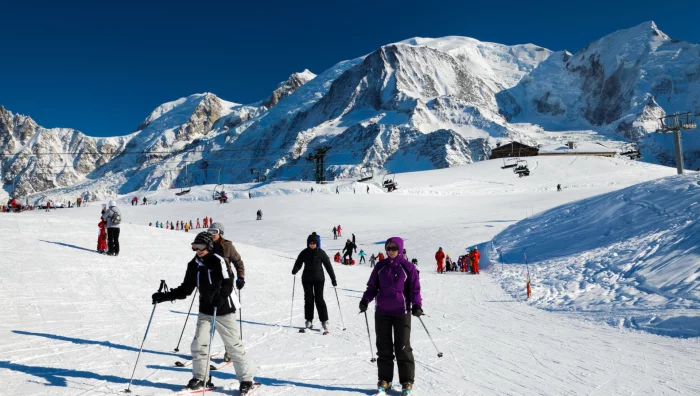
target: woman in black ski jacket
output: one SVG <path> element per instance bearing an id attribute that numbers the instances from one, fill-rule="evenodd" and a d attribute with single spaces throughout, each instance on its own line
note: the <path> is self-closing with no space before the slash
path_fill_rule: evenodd
<path id="1" fill-rule="evenodd" d="M 330 261 L 326 253 L 322 249 L 317 247 L 317 243 L 318 239 L 317 235 L 311 234 L 307 239 L 307 248 L 300 253 L 293 267 L 292 274 L 296 275 L 303 265 L 302 282 L 304 291 L 306 328 L 312 328 L 314 315 L 314 305 L 315 303 L 324 330 L 328 331 L 328 313 L 325 301 L 323 297 L 323 291 L 325 280 L 325 276 L 323 270 L 324 266 L 331 278 L 331 282 L 334 287 L 337 286 L 336 278 Z"/>

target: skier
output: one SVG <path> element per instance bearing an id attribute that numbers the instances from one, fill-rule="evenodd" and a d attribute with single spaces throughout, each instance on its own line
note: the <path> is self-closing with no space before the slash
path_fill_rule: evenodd
<path id="1" fill-rule="evenodd" d="M 320 235 L 318 235 L 315 231 L 311 233 L 313 234 L 311 235 L 315 235 L 316 236 L 318 241 L 317 246 L 319 248 L 323 247 L 321 245 L 321 239 Z"/>
<path id="2" fill-rule="evenodd" d="M 366 253 L 361 249 L 359 253 L 360 261 L 359 259 L 359 264 L 363 264 L 361 263 L 366 262 L 365 255 L 366 257 Z"/>
<path id="3" fill-rule="evenodd" d="M 119 239 L 120 233 L 121 213 L 114 200 L 108 202 L 108 210 L 102 215 L 102 219 L 106 221 L 108 244 L 108 250 L 107 255 L 114 256 L 118 256 L 120 251 Z"/>
<path id="4" fill-rule="evenodd" d="M 349 239 L 348 239 L 343 250 L 344 254 L 343 255 L 343 263 L 346 264 L 351 265 L 352 263 L 352 257 L 353 249 L 356 249 L 356 245 Z M 349 257 L 349 260 L 346 260 L 346 257 Z"/>
<path id="5" fill-rule="evenodd" d="M 337 228 L 337 232 L 339 237 L 342 237 L 342 229 L 340 225 L 338 225 Z"/>
<path id="6" fill-rule="evenodd" d="M 143 205 L 147 205 L 147 198 L 145 197 L 143 197 Z"/>
<path id="7" fill-rule="evenodd" d="M 375 265 L 377 258 L 374 254 L 372 254 L 369 260 L 370 267 L 373 268 Z"/>
<path id="8" fill-rule="evenodd" d="M 339 194 L 339 186 L 336 186 L 336 194 Z"/>
<path id="9" fill-rule="evenodd" d="M 332 231 L 334 236 L 334 240 L 337 239 L 337 228 L 334 226 Z"/>
<path id="10" fill-rule="evenodd" d="M 334 256 L 334 262 L 339 263 L 341 262 L 341 257 L 340 252 L 337 252 Z"/>
<path id="11" fill-rule="evenodd" d="M 472 273 L 475 274 L 479 274 L 479 264 L 480 254 L 477 248 L 478 247 L 474 247 L 470 253 L 470 257 L 472 265 Z"/>
<path id="12" fill-rule="evenodd" d="M 370 188 L 368 184 L 366 190 L 367 194 L 371 193 L 370 192 Z"/>
<path id="13" fill-rule="evenodd" d="M 51 202 L 49 201 L 47 201 L 46 206 L 46 212 L 49 212 L 51 207 Z"/>
<path id="14" fill-rule="evenodd" d="M 438 251 L 435 255 L 435 258 L 437 262 L 437 272 L 439 273 L 443 273 L 444 271 L 444 264 L 445 254 L 441 246 Z"/>
<path id="15" fill-rule="evenodd" d="M 240 255 L 231 241 L 224 239 L 224 226 L 220 223 L 215 223 L 206 231 L 211 235 L 214 242 L 214 253 L 224 259 L 229 277 L 233 280 L 234 278 L 236 287 L 239 291 L 245 286 L 245 269 L 244 264 Z M 225 350 L 224 361 L 231 361 L 230 356 L 234 351 Z M 235 274 L 233 270 L 235 267 Z"/>
<path id="16" fill-rule="evenodd" d="M 325 251 L 317 247 L 317 236 L 311 234 L 307 239 L 307 248 L 301 251 L 293 267 L 292 274 L 295 275 L 304 265 L 304 270 L 302 274 L 302 283 L 304 291 L 305 311 L 305 329 L 313 329 L 314 307 L 314 303 L 325 334 L 329 332 L 328 313 L 327 308 L 323 296 L 323 290 L 325 281 L 325 277 L 322 267 L 323 265 L 330 276 L 333 287 L 337 286 L 335 274 L 331 263 Z"/>
<path id="17" fill-rule="evenodd" d="M 385 259 L 385 256 L 383 252 L 379 252 L 377 256 L 377 259 L 379 262 Z"/>
<path id="18" fill-rule="evenodd" d="M 184 280 L 180 286 L 167 292 L 157 292 L 152 295 L 153 304 L 187 298 L 197 286 L 200 292 L 199 303 L 199 312 L 195 336 L 191 346 L 193 365 L 193 377 L 186 386 L 185 390 L 198 390 L 210 386 L 206 379 L 210 330 L 215 313 L 215 326 L 223 341 L 226 350 L 231 352 L 231 357 L 240 385 L 239 391 L 241 395 L 248 394 L 253 385 L 253 374 L 240 335 L 235 313 L 241 307 L 238 299 L 231 296 L 233 288 L 233 282 L 225 268 L 225 262 L 222 257 L 214 253 L 214 242 L 210 234 L 206 232 L 200 232 L 192 243 L 192 250 L 196 252 L 195 257 L 188 263 Z"/>
<path id="19" fill-rule="evenodd" d="M 314 189 L 312 186 L 310 189 L 311 194 L 313 194 L 314 190 Z"/>
<path id="20" fill-rule="evenodd" d="M 187 229 L 192 229 L 193 227 L 193 223 L 191 219 L 189 222 L 189 228 Z"/>
<path id="21" fill-rule="evenodd" d="M 107 235 L 106 224 L 105 222 L 102 218 L 100 222 L 98 225 L 99 229 L 97 247 L 97 252 L 101 254 L 105 254 L 107 251 Z"/>
<path id="22" fill-rule="evenodd" d="M 447 254 L 445 259 L 447 271 L 453 272 L 453 263 L 449 255 L 450 254 Z"/>
<path id="23" fill-rule="evenodd" d="M 257 220 L 262 220 L 262 211 L 259 209 L 257 212 Z"/>
<path id="24" fill-rule="evenodd" d="M 423 314 L 419 275 L 415 267 L 402 256 L 403 240 L 398 237 L 391 237 L 386 241 L 385 246 L 388 258 L 378 263 L 374 268 L 367 283 L 367 288 L 359 304 L 359 310 L 365 313 L 371 300 L 377 299 L 375 314 L 375 326 L 377 353 L 378 383 L 378 394 L 384 395 L 393 379 L 395 355 L 399 373 L 399 380 L 402 385 L 402 395 L 409 396 L 413 386 L 415 375 L 415 363 L 410 342 L 411 328 L 411 315 L 419 317 Z"/>
<path id="25" fill-rule="evenodd" d="M 190 227 L 188 223 L 185 223 L 185 224 L 184 228 L 185 232 L 189 232 Z"/>
<path id="26" fill-rule="evenodd" d="M 156 221 L 155 226 L 157 229 L 159 226 L 159 221 Z"/>
<path id="27" fill-rule="evenodd" d="M 561 184 L 557 184 L 557 191 L 560 192 L 562 191 Z"/>
<path id="28" fill-rule="evenodd" d="M 201 225 L 200 220 L 198 217 L 196 223 L 196 227 L 197 229 L 201 228 Z"/>
<path id="29" fill-rule="evenodd" d="M 180 220 L 176 221 L 176 230 L 179 230 L 180 228 L 180 221 L 178 221 Z"/>

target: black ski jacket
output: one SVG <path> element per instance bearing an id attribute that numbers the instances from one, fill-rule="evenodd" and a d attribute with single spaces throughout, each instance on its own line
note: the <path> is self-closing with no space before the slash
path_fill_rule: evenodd
<path id="1" fill-rule="evenodd" d="M 223 306 L 218 308 L 217 316 L 221 316 L 236 312 L 236 305 L 239 305 L 236 297 L 231 297 L 233 290 L 233 281 L 229 276 L 225 260 L 219 255 L 210 253 L 202 258 L 195 256 L 188 264 L 185 276 L 181 285 L 165 294 L 168 300 L 185 299 L 194 291 L 195 287 L 199 289 L 199 312 L 208 315 L 213 315 L 214 308 L 211 302 L 213 295 L 220 294 L 224 302 Z"/>
<path id="2" fill-rule="evenodd" d="M 352 253 L 353 249 L 356 251 L 356 247 L 357 247 L 354 243 L 350 242 L 347 242 L 343 250 L 343 252 L 348 253 Z"/>
<path id="3" fill-rule="evenodd" d="M 300 270 L 303 264 L 304 268 L 302 275 L 302 281 L 310 282 L 321 281 L 325 281 L 325 277 L 322 266 L 325 267 L 332 281 L 336 279 L 332 265 L 325 251 L 320 248 L 313 249 L 309 248 L 305 248 L 299 255 L 293 267 L 292 273 L 295 274 Z"/>

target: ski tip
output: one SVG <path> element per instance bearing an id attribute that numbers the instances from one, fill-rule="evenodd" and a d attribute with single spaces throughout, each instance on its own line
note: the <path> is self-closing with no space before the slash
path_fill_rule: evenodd
<path id="1" fill-rule="evenodd" d="M 175 364 L 175 366 L 180 367 L 184 367 L 184 364 L 182 362 L 178 361 L 176 361 Z"/>

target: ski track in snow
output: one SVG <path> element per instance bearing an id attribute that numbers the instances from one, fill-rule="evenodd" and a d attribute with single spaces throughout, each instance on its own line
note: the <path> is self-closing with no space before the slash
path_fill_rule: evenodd
<path id="1" fill-rule="evenodd" d="M 323 236 L 322 247 L 332 256 L 354 232 L 359 246 L 369 254 L 379 252 L 388 236 L 403 236 L 409 256 L 419 258 L 426 326 L 444 357 L 440 358 L 418 320 L 412 320 L 412 344 L 416 361 L 415 395 L 649 395 L 700 394 L 698 339 L 671 338 L 615 327 L 573 313 L 544 311 L 513 297 L 500 286 L 497 267 L 485 268 L 479 276 L 434 273 L 433 254 L 440 245 L 455 259 L 467 248 L 486 241 L 527 214 L 630 185 L 632 166 L 584 188 L 567 186 L 586 184 L 592 175 L 561 172 L 568 179 L 565 193 L 552 192 L 553 180 L 510 178 L 513 190 L 458 194 L 453 178 L 437 171 L 398 176 L 413 194 L 329 194 L 272 196 L 221 204 L 212 202 L 178 203 L 133 207 L 123 205 L 122 254 L 117 258 L 95 254 L 99 206 L 0 216 L 0 233 L 4 236 L 0 253 L 0 297 L 4 306 L 0 332 L 0 395 L 117 395 L 127 386 L 152 308 L 149 298 L 163 278 L 171 288 L 179 285 L 192 252 L 189 245 L 198 230 L 188 233 L 148 227 L 147 222 L 187 220 L 210 216 L 226 225 L 226 236 L 234 241 L 246 264 L 246 287 L 241 291 L 244 341 L 258 380 L 263 384 L 255 395 L 370 395 L 376 383 L 376 366 L 371 362 L 365 322 L 357 307 L 371 268 L 334 265 L 346 331 L 342 330 L 335 294 L 327 278 L 325 297 L 331 320 L 331 333 L 326 337 L 317 332 L 297 333 L 303 322 L 303 291 L 297 278 L 292 323 L 289 327 L 293 278 L 290 273 L 295 255 L 303 248 L 307 235 L 314 229 Z M 192 298 L 158 305 L 131 388 L 137 396 L 171 395 L 191 379 L 191 367 L 177 368 L 173 362 L 187 359 L 197 316 L 190 316 L 178 353 L 173 352 Z M 213 382 L 221 387 L 209 394 L 237 395 L 238 384 L 232 365 L 213 373 Z M 673 169 L 640 168 L 636 182 L 673 173 Z M 485 185 L 462 173 L 465 189 Z M 333 240 L 330 229 L 341 223 L 344 237 Z M 259 207 L 264 210 L 264 221 L 251 221 Z M 557 168 L 544 159 L 540 159 L 539 170 Z M 432 190 L 445 196 L 424 196 L 415 192 Z M 217 335 L 211 350 L 220 351 L 224 349 Z M 577 164 L 598 162 L 583 157 Z M 376 352 L 372 327 L 372 350 Z"/>

